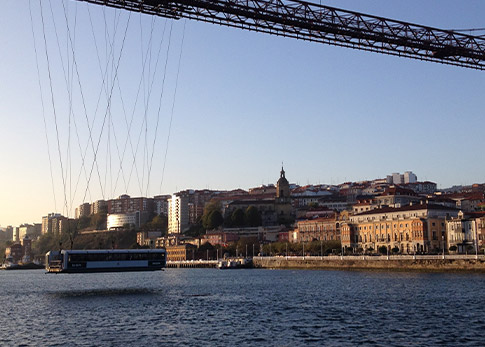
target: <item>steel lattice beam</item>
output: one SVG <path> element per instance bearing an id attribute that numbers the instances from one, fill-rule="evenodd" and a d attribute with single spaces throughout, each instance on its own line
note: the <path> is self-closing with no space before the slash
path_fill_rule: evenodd
<path id="1" fill-rule="evenodd" d="M 77 0 L 86 2 L 176 19 L 187 18 L 276 35 L 399 56 L 454 65 L 481 70 L 485 70 L 485 38 L 393 20 L 296 0 L 177 0 L 173 1 L 163 0 Z"/>

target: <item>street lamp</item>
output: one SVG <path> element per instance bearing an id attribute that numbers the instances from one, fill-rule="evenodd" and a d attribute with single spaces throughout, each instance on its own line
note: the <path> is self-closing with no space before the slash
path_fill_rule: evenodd
<path id="1" fill-rule="evenodd" d="M 444 235 L 442 235 L 442 239 L 443 251 L 443 259 L 445 259 L 445 248 Z"/>

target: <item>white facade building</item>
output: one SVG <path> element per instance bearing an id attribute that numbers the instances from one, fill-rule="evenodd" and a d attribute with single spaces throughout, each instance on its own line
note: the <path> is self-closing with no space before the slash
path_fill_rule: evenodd
<path id="1" fill-rule="evenodd" d="M 453 218 L 446 221 L 447 243 L 448 251 L 452 246 L 456 247 L 456 251 L 459 253 L 476 252 L 477 240 L 478 233 L 476 219 L 468 218 L 464 218 L 463 212 L 460 211 L 457 218 Z"/>
<path id="2" fill-rule="evenodd" d="M 130 225 L 137 227 L 139 227 L 139 213 L 130 213 L 126 214 L 108 214 L 107 219 L 107 229 L 110 230 L 114 230 L 124 228 L 125 225 Z"/>
<path id="3" fill-rule="evenodd" d="M 181 233 L 184 229 L 188 227 L 189 223 L 189 205 L 188 207 L 189 200 L 187 196 L 174 194 L 168 201 L 168 234 L 177 234 Z"/>
<path id="4" fill-rule="evenodd" d="M 412 183 L 416 183 L 417 181 L 417 177 L 414 173 L 410 171 L 406 171 L 403 176 L 403 183 L 405 184 Z"/>
<path id="5" fill-rule="evenodd" d="M 398 185 L 402 184 L 415 183 L 417 182 L 417 176 L 411 171 L 407 171 L 403 173 L 405 174 L 395 173 L 390 174 L 392 175 L 388 175 L 386 179 L 387 183 L 392 184 Z"/>

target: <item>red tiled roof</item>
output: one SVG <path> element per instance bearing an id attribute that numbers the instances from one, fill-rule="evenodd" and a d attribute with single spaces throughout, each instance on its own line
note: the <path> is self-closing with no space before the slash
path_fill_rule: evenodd
<path id="1" fill-rule="evenodd" d="M 457 211 L 457 209 L 440 205 L 424 204 L 414 204 L 398 208 L 386 207 L 369 211 L 362 212 L 355 215 L 356 216 L 375 214 L 384 213 L 388 213 L 404 211 L 410 211 L 426 209 L 431 210 L 444 210 Z"/>

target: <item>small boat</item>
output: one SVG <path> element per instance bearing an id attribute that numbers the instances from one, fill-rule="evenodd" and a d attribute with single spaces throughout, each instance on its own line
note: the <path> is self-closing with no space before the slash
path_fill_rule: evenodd
<path id="1" fill-rule="evenodd" d="M 220 260 L 217 264 L 217 268 L 220 269 L 236 269 L 251 268 L 253 267 L 252 260 L 253 259 L 247 258 L 241 258 L 237 259 L 230 259 Z"/>
<path id="2" fill-rule="evenodd" d="M 72 250 L 50 251 L 46 254 L 46 269 L 48 273 L 78 273 L 103 272 L 151 271 L 162 270 L 166 265 L 166 251 L 163 249 L 126 249 L 124 250 Z"/>
<path id="3" fill-rule="evenodd" d="M 45 268 L 44 265 L 32 263 L 24 263 L 20 264 L 8 263 L 4 263 L 1 268 L 4 270 L 26 270 L 43 269 Z"/>

